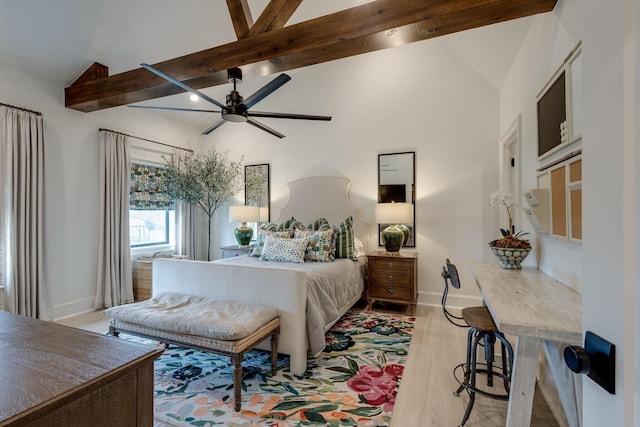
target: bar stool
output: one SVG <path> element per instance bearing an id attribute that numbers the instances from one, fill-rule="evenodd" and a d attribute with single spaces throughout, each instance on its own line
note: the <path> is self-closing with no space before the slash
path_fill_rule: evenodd
<path id="1" fill-rule="evenodd" d="M 460 289 L 460 282 L 456 266 L 446 259 L 446 266 L 443 266 L 442 276 L 445 282 L 442 300 L 442 306 L 445 316 L 449 322 L 458 327 L 468 327 L 466 361 L 457 365 L 454 369 L 454 377 L 460 385 L 454 393 L 457 397 L 465 389 L 469 395 L 469 402 L 460 425 L 462 427 L 467 422 L 474 404 L 476 394 L 499 400 L 508 400 L 509 396 L 511 372 L 513 363 L 513 349 L 508 341 L 496 326 L 486 306 L 468 307 L 462 309 L 461 316 L 454 315 L 447 310 L 446 301 L 449 289 L 449 280 L 454 288 Z M 487 388 L 492 387 L 494 376 L 501 379 L 506 393 L 499 394 L 491 392 Z M 501 366 L 494 365 L 495 358 L 494 351 L 496 340 L 501 342 Z M 486 388 L 478 386 L 476 375 L 479 373 L 486 374 L 487 384 Z M 477 362 L 477 354 L 479 345 L 484 347 L 484 363 Z"/>

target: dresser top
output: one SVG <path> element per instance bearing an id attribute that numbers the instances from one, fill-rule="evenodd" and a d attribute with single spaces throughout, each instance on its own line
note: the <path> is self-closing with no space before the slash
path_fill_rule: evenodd
<path id="1" fill-rule="evenodd" d="M 398 259 L 418 259 L 418 252 L 412 251 L 401 251 L 398 253 L 390 253 L 386 251 L 383 250 L 373 251 L 366 256 L 375 257 L 393 258 Z"/>

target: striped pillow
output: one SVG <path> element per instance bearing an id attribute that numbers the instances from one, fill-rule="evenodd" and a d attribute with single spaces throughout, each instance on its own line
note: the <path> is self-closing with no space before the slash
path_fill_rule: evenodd
<path id="1" fill-rule="evenodd" d="M 357 257 L 355 255 L 353 226 L 353 220 L 351 216 L 348 216 L 336 229 L 336 249 L 335 258 L 348 258 L 357 261 Z"/>
<path id="2" fill-rule="evenodd" d="M 324 218 L 320 218 L 311 223 L 307 226 L 308 231 L 309 230 L 320 231 L 327 231 L 331 229 L 331 227 L 328 221 Z"/>

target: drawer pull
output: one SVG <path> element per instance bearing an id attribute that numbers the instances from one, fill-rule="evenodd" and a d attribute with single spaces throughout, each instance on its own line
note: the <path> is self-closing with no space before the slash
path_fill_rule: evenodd
<path id="1" fill-rule="evenodd" d="M 393 289 L 392 287 L 389 287 L 387 290 L 388 295 L 393 295 L 394 290 Z"/>
<path id="2" fill-rule="evenodd" d="M 387 281 L 391 282 L 393 281 L 393 277 L 394 276 L 390 275 L 387 277 Z"/>
<path id="3" fill-rule="evenodd" d="M 393 268 L 393 262 L 388 262 L 387 264 L 387 268 Z"/>

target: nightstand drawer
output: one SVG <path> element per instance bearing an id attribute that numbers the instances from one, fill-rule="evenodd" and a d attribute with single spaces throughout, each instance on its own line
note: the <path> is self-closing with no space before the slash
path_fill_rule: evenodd
<path id="1" fill-rule="evenodd" d="M 397 270 L 393 271 L 387 270 L 374 270 L 371 272 L 373 285 L 398 285 L 411 286 L 412 282 L 410 272 L 399 271 Z"/>
<path id="2" fill-rule="evenodd" d="M 412 296 L 412 288 L 410 287 L 399 286 L 383 285 L 374 284 L 371 289 L 371 297 L 375 299 L 384 299 L 382 300 L 395 299 L 405 301 L 411 301 L 413 297 Z"/>
<path id="3" fill-rule="evenodd" d="M 369 261 L 371 263 L 370 268 L 373 270 L 392 270 L 395 272 L 405 272 L 408 274 L 412 271 L 413 267 L 413 260 L 403 259 L 394 259 L 376 258 Z"/>

